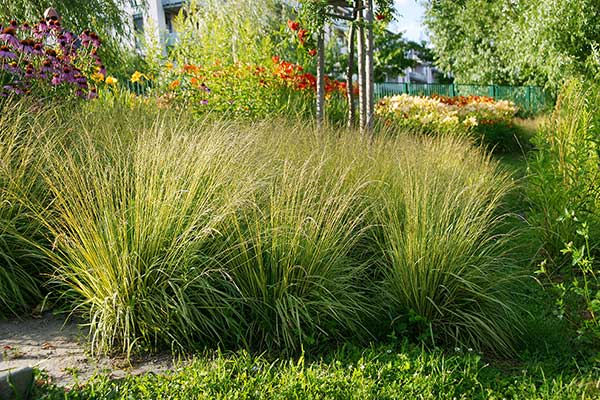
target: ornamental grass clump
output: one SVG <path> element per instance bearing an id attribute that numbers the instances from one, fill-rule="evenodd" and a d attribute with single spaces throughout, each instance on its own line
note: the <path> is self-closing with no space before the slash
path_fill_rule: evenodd
<path id="1" fill-rule="evenodd" d="M 510 187 L 508 176 L 498 171 L 496 164 L 480 150 L 469 147 L 469 142 L 459 138 L 446 136 L 435 139 L 405 140 L 397 144 L 396 151 L 381 160 L 381 207 L 376 217 L 381 228 L 379 234 L 381 282 L 376 286 L 380 288 L 380 304 L 387 310 L 395 328 L 401 331 L 413 329 L 435 341 L 447 343 L 453 346 L 486 349 L 501 353 L 511 353 L 519 324 L 514 303 L 511 299 L 511 281 L 516 277 L 503 246 L 503 238 L 494 234 L 502 220 L 497 213 L 498 207 Z"/>
<path id="2" fill-rule="evenodd" d="M 497 207 L 509 186 L 507 178 L 481 150 L 457 135 L 430 137 L 399 136 L 368 139 L 354 133 L 273 120 L 253 123 L 198 119 L 185 113 L 158 109 L 134 99 L 124 107 L 116 98 L 102 97 L 44 124 L 59 133 L 40 140 L 38 125 L 23 125 L 22 131 L 32 135 L 30 141 L 19 135 L 19 146 L 0 147 L 17 168 L 2 175 L 0 182 L 20 181 L 20 191 L 4 191 L 28 200 L 28 183 L 37 192 L 39 185 L 44 201 L 22 201 L 46 235 L 39 239 L 29 239 L 53 267 L 51 289 L 61 303 L 89 324 L 93 353 L 127 352 L 169 348 L 187 350 L 217 344 L 230 348 L 240 347 L 291 353 L 349 339 L 370 339 L 391 333 L 413 335 L 411 331 L 397 328 L 408 315 L 417 315 L 438 342 L 509 351 L 517 323 L 513 304 L 505 300 L 511 273 L 498 231 Z M 19 248 L 15 241 L 1 249 L 3 255 Z M 28 115 L 23 109 L 10 115 Z"/>
<path id="3" fill-rule="evenodd" d="M 289 351 L 298 351 L 305 345 L 321 344 L 322 338 L 337 341 L 350 337 L 363 338 L 369 334 L 363 323 L 371 312 L 365 279 L 366 261 L 357 255 L 355 249 L 369 227 L 367 217 L 370 205 L 363 199 L 369 186 L 368 170 L 361 171 L 358 160 L 343 156 L 341 140 L 320 139 L 304 129 L 289 126 L 261 138 L 262 158 L 271 161 L 263 190 L 255 194 L 251 207 L 238 214 L 235 224 L 237 230 L 221 256 L 235 286 L 240 315 L 244 315 L 244 336 L 252 347 Z M 352 140 L 352 144 L 358 144 L 360 140 Z"/>
<path id="4" fill-rule="evenodd" d="M 228 127 L 215 124 L 208 127 L 189 123 L 180 115 L 170 118 L 152 115 L 145 117 L 124 112 L 130 119 L 112 120 L 97 111 L 77 126 L 78 141 L 58 150 L 47 159 L 50 166 L 43 176 L 54 198 L 54 217 L 48 224 L 55 239 L 54 261 L 57 266 L 58 289 L 72 302 L 74 310 L 89 323 L 93 353 L 163 348 L 192 348 L 198 343 L 214 342 L 235 329 L 239 317 L 234 318 L 226 297 L 227 283 L 224 272 L 213 260 L 221 236 L 230 224 L 225 222 L 244 197 L 243 193 L 252 189 L 252 182 L 239 174 L 238 160 L 243 160 L 248 137 L 235 137 Z"/>
<path id="5" fill-rule="evenodd" d="M 0 317 L 6 317 L 11 314 L 18 315 L 28 307 L 35 306 L 42 296 L 39 273 L 46 268 L 43 253 L 40 248 L 44 243 L 43 230 L 32 209 L 33 205 L 41 205 L 45 196 L 44 191 L 35 172 L 43 146 L 42 145 L 51 113 L 46 110 L 38 113 L 31 113 L 26 103 L 5 103 L 0 103 L 0 289 Z"/>

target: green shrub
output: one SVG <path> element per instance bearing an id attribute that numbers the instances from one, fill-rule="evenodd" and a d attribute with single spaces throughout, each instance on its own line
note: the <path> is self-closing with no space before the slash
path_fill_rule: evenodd
<path id="1" fill-rule="evenodd" d="M 552 117 L 536 137 L 537 150 L 531 162 L 528 195 L 531 206 L 530 222 L 537 228 L 543 243 L 544 258 L 537 273 L 545 276 L 556 297 L 557 316 L 568 320 L 576 332 L 576 337 L 582 341 L 599 343 L 600 335 L 600 275 L 598 259 L 600 251 L 600 114 L 597 109 L 600 104 L 600 86 L 587 87 L 577 82 L 571 82 L 564 88 Z"/>
<path id="2" fill-rule="evenodd" d="M 547 255 L 560 263 L 560 252 L 566 243 L 576 239 L 577 223 L 565 214 L 575 214 L 580 220 L 589 221 L 591 242 L 594 248 L 600 245 L 600 170 L 598 166 L 600 162 L 600 114 L 597 109 L 600 102 L 600 89 L 596 87 L 585 88 L 582 84 L 572 82 L 566 86 L 558 100 L 556 110 L 539 132 L 534 139 L 538 151 L 534 153 L 530 165 L 530 172 L 528 196 L 532 208 L 530 218 L 531 222 L 539 228 Z"/>

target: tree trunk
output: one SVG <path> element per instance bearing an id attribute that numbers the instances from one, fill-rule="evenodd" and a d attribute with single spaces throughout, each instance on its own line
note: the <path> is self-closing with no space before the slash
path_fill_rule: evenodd
<path id="1" fill-rule="evenodd" d="M 324 68 L 325 61 L 324 28 L 318 33 L 317 54 L 318 52 L 317 59 L 317 108 L 317 123 L 319 127 L 323 126 L 324 119 L 325 95 L 325 73 Z"/>
<path id="2" fill-rule="evenodd" d="M 366 50 L 365 83 L 366 81 L 366 129 L 372 134 L 374 122 L 374 103 L 375 99 L 374 92 L 374 62 L 373 58 L 374 50 L 374 36 L 373 32 L 374 14 L 373 0 L 367 0 L 366 15 L 366 27 L 367 31 Z"/>
<path id="3" fill-rule="evenodd" d="M 358 64 L 359 86 L 359 110 L 360 130 L 363 134 L 367 125 L 366 92 L 366 70 L 365 66 L 366 62 L 366 50 L 364 22 L 363 2 L 362 0 L 358 0 Z"/>
<path id="4" fill-rule="evenodd" d="M 348 128 L 354 127 L 355 123 L 355 119 L 356 107 L 354 99 L 353 77 L 355 66 L 355 49 L 356 27 L 354 23 L 357 17 L 356 4 L 359 3 L 355 0 L 355 9 L 353 12 L 353 20 L 350 26 L 348 44 L 348 65 L 346 75 L 347 89 L 346 87 L 348 104 Z"/>

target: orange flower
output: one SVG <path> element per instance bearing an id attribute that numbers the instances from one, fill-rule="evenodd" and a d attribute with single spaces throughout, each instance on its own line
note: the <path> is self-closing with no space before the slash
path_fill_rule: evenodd
<path id="1" fill-rule="evenodd" d="M 298 30 L 300 26 L 298 22 L 290 20 L 288 20 L 288 26 L 292 31 L 296 31 Z"/>
<path id="2" fill-rule="evenodd" d="M 317 54 L 317 50 L 315 49 L 310 49 L 308 52 L 309 55 L 311 56 L 315 56 Z"/>
<path id="3" fill-rule="evenodd" d="M 173 90 L 177 89 L 181 84 L 182 83 L 178 80 L 174 80 L 176 81 L 171 82 L 169 86 L 170 89 Z"/>
<path id="4" fill-rule="evenodd" d="M 187 73 L 197 73 L 199 69 L 199 67 L 195 65 L 187 64 L 183 66 L 183 71 Z"/>

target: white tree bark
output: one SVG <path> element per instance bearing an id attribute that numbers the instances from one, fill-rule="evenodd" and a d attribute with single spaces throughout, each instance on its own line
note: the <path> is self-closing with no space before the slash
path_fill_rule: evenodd
<path id="1" fill-rule="evenodd" d="M 370 132 L 372 132 L 374 123 L 374 103 L 375 99 L 374 92 L 374 62 L 373 58 L 374 50 L 374 35 L 373 31 L 374 17 L 374 11 L 373 0 L 367 0 L 366 9 L 366 44 L 366 63 L 365 67 L 366 97 L 366 129 Z"/>
<path id="2" fill-rule="evenodd" d="M 324 112 L 325 104 L 325 49 L 324 30 L 322 30 L 318 33 L 317 54 L 317 120 L 318 126 L 322 127 L 324 120 L 325 110 Z"/>

